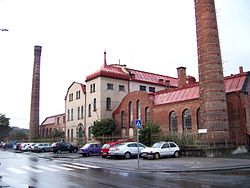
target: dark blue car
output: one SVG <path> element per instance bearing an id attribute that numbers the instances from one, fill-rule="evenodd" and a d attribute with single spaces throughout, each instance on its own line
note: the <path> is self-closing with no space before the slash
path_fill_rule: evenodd
<path id="1" fill-rule="evenodd" d="M 85 144 L 81 149 L 80 147 L 79 154 L 83 154 L 81 155 L 85 156 L 100 155 L 101 153 L 102 145 L 97 143 L 89 143 Z"/>

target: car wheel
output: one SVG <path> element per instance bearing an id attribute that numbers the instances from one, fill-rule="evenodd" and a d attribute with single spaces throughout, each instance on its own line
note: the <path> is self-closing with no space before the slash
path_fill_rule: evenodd
<path id="1" fill-rule="evenodd" d="M 45 149 L 41 149 L 41 152 L 45 152 Z"/>
<path id="2" fill-rule="evenodd" d="M 61 154 L 61 150 L 60 149 L 56 152 L 59 154 Z"/>
<path id="3" fill-rule="evenodd" d="M 179 157 L 180 155 L 180 154 L 177 150 L 174 154 L 174 157 Z"/>
<path id="4" fill-rule="evenodd" d="M 77 153 L 77 149 L 74 149 L 73 152 L 76 153 Z"/>
<path id="5" fill-rule="evenodd" d="M 154 155 L 154 159 L 158 160 L 160 158 L 160 154 L 159 153 L 155 153 Z"/>
<path id="6" fill-rule="evenodd" d="M 131 158 L 131 154 L 128 152 L 127 151 L 124 155 L 125 160 L 126 159 L 130 159 Z"/>
<path id="7" fill-rule="evenodd" d="M 102 156 L 102 158 L 106 158 L 106 156 Z"/>
<path id="8" fill-rule="evenodd" d="M 90 150 L 88 153 L 88 156 L 92 156 L 93 154 L 92 150 L 91 152 Z"/>

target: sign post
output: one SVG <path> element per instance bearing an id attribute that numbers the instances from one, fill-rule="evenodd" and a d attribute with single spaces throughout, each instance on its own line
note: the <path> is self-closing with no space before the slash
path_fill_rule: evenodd
<path id="1" fill-rule="evenodd" d="M 138 155 L 137 153 L 138 164 L 138 168 L 139 170 L 139 165 L 140 167 L 139 162 L 139 157 L 140 153 L 139 148 L 139 129 L 143 128 L 142 127 L 142 123 L 140 119 L 135 121 L 135 125 L 137 129 L 137 149 Z"/>

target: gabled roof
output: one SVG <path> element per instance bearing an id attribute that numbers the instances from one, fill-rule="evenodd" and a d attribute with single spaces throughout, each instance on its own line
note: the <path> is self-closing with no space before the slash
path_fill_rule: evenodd
<path id="1" fill-rule="evenodd" d="M 163 75 L 153 73 L 137 70 L 127 68 L 122 65 L 118 65 L 114 64 L 112 65 L 104 65 L 97 71 L 91 74 L 86 77 L 86 81 L 88 81 L 98 77 L 106 77 L 132 81 L 144 83 L 154 84 L 159 85 L 166 86 L 166 84 L 169 80 L 169 86 L 176 87 L 177 87 L 178 83 L 178 79 L 176 78 L 171 77 Z"/>
<path id="2" fill-rule="evenodd" d="M 86 77 L 86 81 L 88 81 L 98 77 L 107 77 L 121 79 L 125 80 L 129 80 L 129 74 L 124 71 L 121 66 L 109 65 L 104 64 L 99 70 L 91 74 Z"/>
<path id="3" fill-rule="evenodd" d="M 165 92 L 162 91 L 155 93 L 154 104 L 155 105 L 167 104 L 177 102 L 189 100 L 198 99 L 199 97 L 199 86 L 200 85 L 196 84 L 195 85 L 189 86 L 188 85 L 181 88 L 177 88 L 169 90 L 165 90 Z M 243 91 L 243 86 L 244 86 L 247 75 L 246 73 L 241 73 L 243 74 L 238 74 L 229 76 L 224 78 L 225 88 L 226 93 L 236 92 L 239 91 Z"/>
<path id="4" fill-rule="evenodd" d="M 106 58 L 106 50 L 104 53 L 104 62 L 101 68 L 97 71 L 91 74 L 86 77 L 86 82 L 99 77 L 106 77 L 118 79 L 134 81 L 138 82 L 145 83 L 160 85 L 164 86 L 169 85 L 167 86 L 177 87 L 178 85 L 178 79 L 176 78 L 171 77 L 158 74 L 131 69 L 127 68 L 124 65 L 116 64 L 107 65 Z"/>
<path id="5" fill-rule="evenodd" d="M 71 87 L 75 84 L 79 84 L 81 87 L 83 93 L 86 93 L 86 85 L 78 82 L 75 82 L 75 81 L 68 87 L 67 92 L 65 97 L 65 101 L 66 100 L 68 93 Z"/>
<path id="6" fill-rule="evenodd" d="M 179 79 L 168 76 L 152 73 L 147 72 L 143 71 L 136 70 L 127 68 L 127 69 L 131 75 L 135 75 L 132 78 L 133 81 L 149 83 L 154 84 L 163 85 L 165 86 L 167 81 L 169 81 L 170 86 L 178 87 L 178 80 Z"/>
<path id="7" fill-rule="evenodd" d="M 45 120 L 41 123 L 41 127 L 42 125 L 55 124 L 56 121 L 56 117 L 63 116 L 65 115 L 65 113 L 61 113 L 63 114 L 60 114 L 52 116 L 46 117 Z"/>

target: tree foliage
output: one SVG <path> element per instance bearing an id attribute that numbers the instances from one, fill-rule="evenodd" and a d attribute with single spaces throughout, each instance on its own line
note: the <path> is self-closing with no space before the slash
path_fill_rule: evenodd
<path id="1" fill-rule="evenodd" d="M 92 127 L 91 128 L 91 134 L 93 134 L 93 136 L 97 138 L 98 137 L 105 136 L 109 136 L 113 134 L 115 130 L 116 126 L 115 120 L 111 119 L 112 118 L 108 118 L 106 119 L 98 120 L 94 122 Z"/>
<path id="2" fill-rule="evenodd" d="M 0 112 L 0 140 L 3 140 L 8 137 L 10 132 L 11 132 L 12 128 L 9 126 L 9 122 L 10 118 L 8 118 L 4 115 L 6 114 L 1 114 Z"/>
<path id="3" fill-rule="evenodd" d="M 55 139 L 56 138 L 64 138 L 65 136 L 65 132 L 60 129 L 54 129 L 51 131 L 51 135 L 50 136 Z"/>
<path id="4" fill-rule="evenodd" d="M 158 141 L 159 141 L 159 137 L 158 136 L 160 135 L 161 131 L 159 124 L 155 123 L 148 122 L 145 127 L 139 130 L 139 138 L 140 142 L 148 146 L 150 146 L 154 143 Z"/>

